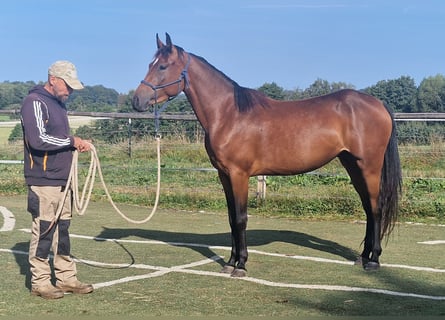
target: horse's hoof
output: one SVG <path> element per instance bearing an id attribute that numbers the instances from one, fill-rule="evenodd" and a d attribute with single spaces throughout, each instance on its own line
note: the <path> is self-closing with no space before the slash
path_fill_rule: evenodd
<path id="1" fill-rule="evenodd" d="M 225 265 L 220 272 L 226 274 L 232 274 L 234 272 L 235 268 L 234 266 L 229 265 Z"/>
<path id="2" fill-rule="evenodd" d="M 235 268 L 231 274 L 231 277 L 243 277 L 247 276 L 247 271 L 245 269 Z"/>
<path id="3" fill-rule="evenodd" d="M 379 269 L 380 268 L 380 264 L 377 262 L 370 261 L 363 265 L 363 266 L 366 271 L 375 271 Z"/>
<path id="4" fill-rule="evenodd" d="M 360 255 L 354 262 L 354 265 L 358 265 L 362 266 L 363 264 L 363 259 Z"/>

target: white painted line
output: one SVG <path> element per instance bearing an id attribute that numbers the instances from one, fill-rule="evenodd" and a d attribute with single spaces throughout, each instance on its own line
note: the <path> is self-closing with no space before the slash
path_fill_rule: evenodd
<path id="1" fill-rule="evenodd" d="M 134 276 L 127 277 L 100 283 L 93 284 L 93 289 L 97 289 L 114 285 L 118 284 L 125 283 L 132 281 L 140 280 L 149 278 L 161 276 L 170 272 L 172 271 L 168 270 L 160 270 L 162 271 L 157 271 L 152 273 Z"/>
<path id="2" fill-rule="evenodd" d="M 171 267 L 170 268 L 166 267 L 144 265 L 143 269 L 154 269 L 158 271 L 147 274 L 127 277 L 95 284 L 92 286 L 96 289 L 132 281 L 162 276 L 171 272 L 177 272 L 197 275 L 221 277 L 233 280 L 246 281 L 255 283 L 267 286 L 289 288 L 312 290 L 338 291 L 347 292 L 360 292 L 371 293 L 395 296 L 445 301 L 445 296 L 434 296 L 394 291 L 384 289 L 355 287 L 334 285 L 300 284 L 275 282 L 251 277 L 233 278 L 228 274 L 206 271 L 195 270 L 186 268 L 194 267 L 218 260 L 222 257 L 215 256 L 214 257 L 188 264 Z M 16 254 L 29 254 L 26 252 L 8 249 L 0 249 L 0 252 L 6 252 Z M 88 260 L 77 260 L 80 261 L 88 262 L 89 264 L 106 265 L 102 263 Z M 116 264 L 105 264 L 111 266 L 111 265 L 116 266 Z M 136 265 L 132 265 L 129 267 L 136 267 Z"/>
<path id="3" fill-rule="evenodd" d="M 151 267 L 159 270 L 152 273 L 141 275 L 127 277 L 119 279 L 101 283 L 94 284 L 93 286 L 95 289 L 110 286 L 121 283 L 124 283 L 132 281 L 150 278 L 161 276 L 171 272 L 178 272 L 185 268 L 193 267 L 210 263 L 220 259 L 220 256 L 216 256 L 206 259 L 192 263 L 168 268 L 169 267 Z"/>
<path id="4" fill-rule="evenodd" d="M 439 244 L 445 244 L 445 240 L 432 240 L 434 241 L 429 241 L 417 242 L 420 244 L 434 245 Z"/>
<path id="5" fill-rule="evenodd" d="M 428 267 L 412 266 L 407 265 L 391 264 L 383 264 L 382 262 L 381 266 L 384 267 L 397 268 L 404 269 L 408 269 L 418 271 L 432 272 L 441 273 L 445 273 L 445 269 L 441 269 Z"/>
<path id="6" fill-rule="evenodd" d="M 264 285 L 276 287 L 281 287 L 301 289 L 322 290 L 335 291 L 358 292 L 365 292 L 379 294 L 395 296 L 416 298 L 432 300 L 440 300 L 445 301 L 445 296 L 434 296 L 426 295 L 411 293 L 400 292 L 383 289 L 371 288 L 351 287 L 347 286 L 327 285 L 312 285 L 281 283 L 272 282 L 265 280 L 258 279 L 249 277 L 241 278 L 239 279 L 243 280 L 258 283 Z"/>
<path id="7" fill-rule="evenodd" d="M 297 289 L 320 290 L 334 291 L 355 292 L 364 292 L 388 295 L 396 296 L 417 298 L 433 300 L 441 300 L 445 301 L 445 296 L 434 296 L 411 293 L 400 292 L 383 289 L 370 288 L 352 287 L 348 286 L 328 285 L 306 284 L 300 284 L 286 283 L 274 282 L 266 280 L 249 277 L 233 278 L 229 276 L 228 278 L 241 280 L 256 283 L 263 285 L 274 287 L 293 288 Z M 201 275 L 205 275 L 221 277 L 228 277 L 225 274 L 205 271 L 193 270 L 186 269 L 182 269 L 177 272 Z"/>
<path id="8" fill-rule="evenodd" d="M 14 229 L 15 223 L 15 218 L 12 212 L 10 211 L 6 208 L 2 206 L 0 206 L 0 212 L 2 213 L 4 221 L 3 224 L 2 229 L 1 227 L 0 232 L 3 231 L 10 231 Z"/>

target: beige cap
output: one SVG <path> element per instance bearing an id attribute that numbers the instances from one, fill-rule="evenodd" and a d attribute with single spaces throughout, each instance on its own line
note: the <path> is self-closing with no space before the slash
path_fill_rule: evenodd
<path id="1" fill-rule="evenodd" d="M 48 74 L 59 78 L 63 79 L 69 87 L 76 90 L 83 89 L 84 87 L 77 77 L 77 72 L 75 66 L 71 62 L 67 61 L 57 61 L 51 65 L 48 70 Z"/>

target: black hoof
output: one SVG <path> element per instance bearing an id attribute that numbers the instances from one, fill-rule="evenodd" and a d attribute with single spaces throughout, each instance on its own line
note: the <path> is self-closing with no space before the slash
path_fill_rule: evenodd
<path id="1" fill-rule="evenodd" d="M 363 266 L 366 271 L 375 271 L 379 269 L 380 268 L 380 264 L 377 262 L 370 261 L 366 263 Z"/>
<path id="2" fill-rule="evenodd" d="M 231 274 L 231 277 L 238 277 L 238 278 L 247 276 L 247 271 L 245 269 L 235 268 Z"/>
<path id="3" fill-rule="evenodd" d="M 220 272 L 223 273 L 228 274 L 232 274 L 234 272 L 235 268 L 234 266 L 229 265 L 225 265 Z"/>

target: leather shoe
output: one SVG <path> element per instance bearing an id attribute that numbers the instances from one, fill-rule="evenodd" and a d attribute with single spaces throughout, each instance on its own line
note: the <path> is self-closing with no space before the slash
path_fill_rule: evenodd
<path id="1" fill-rule="evenodd" d="M 81 282 L 77 280 L 72 282 L 66 283 L 59 283 L 59 281 L 56 285 L 56 289 L 57 288 L 63 292 L 67 293 L 82 294 L 87 294 L 93 292 L 93 286 L 90 284 L 85 284 Z"/>
<path id="2" fill-rule="evenodd" d="M 64 293 L 61 289 L 57 288 L 50 284 L 46 285 L 37 287 L 32 287 L 31 291 L 31 295 L 37 296 L 41 296 L 42 298 L 49 299 L 57 299 L 62 298 L 64 297 Z"/>

